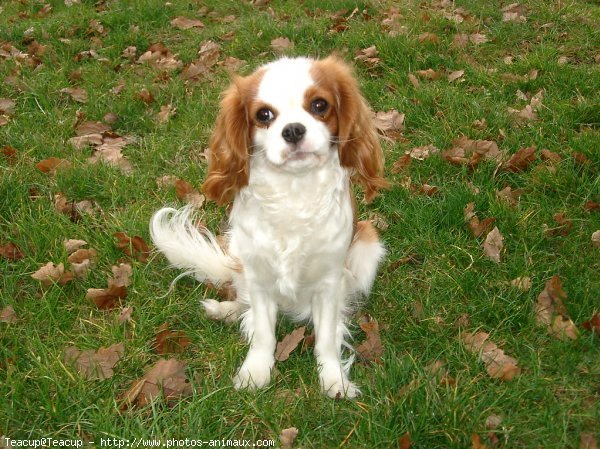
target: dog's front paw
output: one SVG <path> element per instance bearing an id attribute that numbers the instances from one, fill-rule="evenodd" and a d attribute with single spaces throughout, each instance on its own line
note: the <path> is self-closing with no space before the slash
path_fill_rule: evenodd
<path id="1" fill-rule="evenodd" d="M 350 399 L 355 398 L 361 394 L 360 390 L 353 382 L 349 381 L 345 375 L 331 375 L 327 376 L 322 374 L 320 377 L 320 381 L 322 392 L 335 399 L 342 398 L 346 398 Z"/>
<path id="2" fill-rule="evenodd" d="M 265 387 L 270 381 L 271 375 L 271 371 L 274 361 L 273 356 L 257 356 L 248 356 L 234 377 L 233 381 L 235 389 L 246 389 L 253 390 Z"/>

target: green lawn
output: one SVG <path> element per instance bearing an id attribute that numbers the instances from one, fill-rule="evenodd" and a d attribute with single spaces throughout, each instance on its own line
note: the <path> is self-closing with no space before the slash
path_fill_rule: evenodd
<path id="1" fill-rule="evenodd" d="M 410 432 L 411 448 L 583 448 L 579 441 L 600 436 L 600 336 L 582 326 L 600 311 L 600 248 L 592 244 L 592 235 L 600 226 L 600 7 L 594 1 L 527 1 L 505 12 L 496 1 L 270 1 L 265 7 L 234 0 L 136 0 L 70 1 L 5 0 L 0 3 L 0 337 L 0 434 L 12 439 L 57 438 L 99 442 L 99 438 L 216 439 L 277 440 L 283 428 L 298 428 L 294 448 L 404 448 Z M 366 97 L 375 111 L 397 110 L 405 115 L 404 129 L 385 138 L 386 174 L 393 186 L 370 205 L 360 205 L 360 218 L 376 218 L 389 253 L 363 311 L 378 322 L 384 350 L 379 363 L 356 363 L 351 374 L 364 393 L 355 401 L 333 401 L 320 394 L 312 349 L 294 351 L 288 360 L 277 364 L 273 384 L 256 393 L 234 391 L 231 379 L 245 352 L 236 327 L 206 319 L 198 301 L 216 293 L 184 278 L 169 292 L 170 283 L 178 273 L 154 252 L 146 259 L 138 241 L 120 248 L 114 234 L 121 231 L 149 242 L 148 221 L 154 211 L 167 204 L 183 206 L 172 179 L 162 186 L 156 181 L 171 175 L 198 189 L 207 166 L 203 155 L 217 110 L 219 94 L 228 84 L 228 67 L 244 62 L 238 72 L 246 74 L 279 54 L 270 41 L 285 36 L 294 44 L 284 54 L 324 56 L 336 51 L 353 64 Z M 122 408 L 124 394 L 162 357 L 182 361 L 192 395 Z M 494 157 L 472 166 L 451 163 L 442 155 L 460 136 L 496 142 L 505 160 L 520 149 L 535 146 L 534 158 L 518 172 L 503 169 Z M 87 276 L 44 285 L 30 276 L 49 261 L 72 270 L 63 240 L 81 239 L 98 252 Z M 566 296 L 561 314 L 571 319 L 579 334 L 575 340 L 550 331 L 535 318 L 538 297 L 552 276 L 559 275 Z M 123 342 L 125 351 L 106 380 L 91 379 L 64 359 L 67 347 L 93 351 Z M 509 381 L 490 377 L 483 353 L 470 350 L 463 337 L 480 331 L 517 363 L 521 373 Z M 128 262 L 133 268 L 125 299 L 104 311 L 86 296 L 89 288 L 106 288 L 112 265 Z M 472 201 L 479 220 L 490 217 L 504 238 L 499 264 L 485 256 L 482 246 L 491 227 L 476 238 L 465 221 L 463 209 Z M 158 355 L 153 342 L 163 322 L 190 339 L 183 352 Z M 84 121 L 105 121 L 111 128 L 95 146 L 74 147 L 72 139 Z M 391 169 L 405 151 L 431 144 L 440 151 L 401 170 Z M 114 154 L 116 165 L 88 160 L 119 135 L 131 139 Z M 227 212 L 208 202 L 199 212 L 211 230 L 221 229 Z M 35 164 L 52 156 L 68 162 L 48 174 Z M 182 30 L 169 23 L 180 16 L 201 21 L 203 26 Z M 357 51 L 375 45 L 379 61 L 354 61 Z M 210 39 L 221 46 L 212 64 L 200 48 Z M 161 60 L 138 61 L 156 43 L 164 44 Z M 505 187 L 523 190 L 513 205 L 496 195 Z M 190 64 L 201 59 L 209 66 L 205 73 L 189 81 Z M 277 326 L 280 339 L 297 326 L 285 319 Z M 365 340 L 356 315 L 353 321 L 354 344 Z M 88 99 L 75 100 L 64 88 L 83 88 Z M 530 289 L 514 287 L 512 279 L 530 277 Z M 122 307 L 131 307 L 131 320 L 118 322 Z M 420 192 L 424 183 L 438 188 L 431 196 Z M 499 425 L 488 429 L 490 416 L 502 417 Z M 174 113 L 161 120 L 158 112 L 170 106 Z M 452 82 L 446 76 L 461 69 L 465 72 Z M 418 72 L 429 69 L 436 79 L 428 80 Z M 86 200 L 91 212 L 78 210 Z"/>

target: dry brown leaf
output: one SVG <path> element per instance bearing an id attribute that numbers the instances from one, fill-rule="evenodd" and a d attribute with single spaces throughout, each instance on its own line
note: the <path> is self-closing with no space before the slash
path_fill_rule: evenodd
<path id="1" fill-rule="evenodd" d="M 18 319 L 15 311 L 12 305 L 7 305 L 1 310 L 0 311 L 0 322 L 9 323 L 14 323 L 18 321 Z"/>
<path id="2" fill-rule="evenodd" d="M 551 279 L 547 281 L 544 288 L 538 297 L 535 308 L 536 320 L 538 324 L 546 326 L 548 333 L 561 340 L 570 339 L 576 340 L 578 336 L 578 331 L 575 325 L 568 316 L 566 308 L 562 302 L 568 298 L 563 288 L 559 275 L 554 275 Z"/>
<path id="3" fill-rule="evenodd" d="M 459 70 L 449 73 L 447 77 L 449 82 L 453 82 L 463 77 L 464 73 L 464 70 Z"/>
<path id="4" fill-rule="evenodd" d="M 279 342 L 277 344 L 275 352 L 275 360 L 281 362 L 287 360 L 292 352 L 295 350 L 298 345 L 304 338 L 305 330 L 305 326 L 301 326 L 293 331 L 287 335 Z"/>
<path id="5" fill-rule="evenodd" d="M 394 109 L 393 110 L 376 112 L 371 111 L 371 115 L 373 122 L 379 133 L 393 140 L 394 139 L 398 138 L 404 127 L 405 114 L 401 113 Z"/>
<path id="6" fill-rule="evenodd" d="M 59 92 L 69 94 L 73 100 L 80 103 L 87 103 L 89 99 L 87 91 L 82 88 L 81 88 L 75 87 L 77 88 L 64 88 Z"/>
<path id="7" fill-rule="evenodd" d="M 121 325 L 127 322 L 131 321 L 132 317 L 133 307 L 129 306 L 128 307 L 124 307 L 119 313 L 117 317 L 117 322 Z"/>
<path id="8" fill-rule="evenodd" d="M 517 3 L 513 3 L 503 8 L 502 7 L 503 16 L 502 20 L 505 22 L 526 23 L 527 19 L 525 15 L 525 7 Z"/>
<path id="9" fill-rule="evenodd" d="M 374 320 L 370 320 L 365 322 L 361 322 L 360 325 L 361 329 L 366 333 L 366 340 L 355 348 L 361 360 L 365 362 L 369 362 L 380 363 L 384 348 L 381 341 L 378 323 Z"/>
<path id="10" fill-rule="evenodd" d="M 49 262 L 40 268 L 30 276 L 34 279 L 40 281 L 42 285 L 49 286 L 55 283 L 62 285 L 64 285 L 74 279 L 74 274 L 69 271 L 65 272 L 63 262 L 56 266 L 53 262 Z"/>
<path id="11" fill-rule="evenodd" d="M 474 353 L 478 353 L 480 358 L 485 364 L 487 373 L 493 378 L 508 381 L 519 375 L 521 370 L 516 359 L 507 355 L 493 343 L 487 340 L 490 334 L 480 331 L 475 334 L 464 332 L 461 336 L 467 350 Z"/>
<path id="12" fill-rule="evenodd" d="M 156 116 L 156 120 L 159 124 L 163 124 L 167 123 L 176 112 L 177 108 L 175 107 L 171 104 L 166 104 L 168 105 L 162 105 L 159 112 Z"/>
<path id="13" fill-rule="evenodd" d="M 436 71 L 431 68 L 424 70 L 419 70 L 415 72 L 417 75 L 423 79 L 434 81 L 434 80 L 438 80 L 441 78 L 442 74 L 441 72 Z"/>
<path id="14" fill-rule="evenodd" d="M 159 354 L 163 355 L 169 353 L 182 353 L 190 343 L 191 341 L 183 331 L 170 331 L 168 323 L 165 323 L 160 326 L 154 340 L 152 348 Z"/>
<path id="15" fill-rule="evenodd" d="M 528 291 L 531 289 L 532 285 L 531 278 L 529 277 L 519 277 L 510 281 L 510 285 L 522 291 Z"/>
<path id="16" fill-rule="evenodd" d="M 398 438 L 398 449 L 410 449 L 411 443 L 410 432 L 406 432 L 405 434 Z"/>
<path id="17" fill-rule="evenodd" d="M 133 382 L 132 387 L 120 397 L 120 409 L 124 410 L 132 406 L 144 407 L 161 394 L 168 405 L 178 399 L 192 394 L 192 388 L 185 374 L 186 364 L 175 359 L 165 359 L 161 358 L 149 369 L 143 377 Z"/>
<path id="18" fill-rule="evenodd" d="M 497 227 L 494 227 L 488 234 L 485 241 L 483 245 L 484 253 L 488 258 L 497 263 L 501 262 L 500 261 L 500 254 L 503 248 L 503 237 Z"/>
<path id="19" fill-rule="evenodd" d="M 68 260 L 71 264 L 71 267 L 75 277 L 82 278 L 86 277 L 88 272 L 92 265 L 96 262 L 97 258 L 97 254 L 96 250 L 92 249 L 78 249 L 71 254 L 68 258 Z"/>
<path id="20" fill-rule="evenodd" d="M 392 167 L 392 173 L 398 173 L 404 170 L 409 167 L 412 159 L 410 155 L 411 154 L 404 154 L 404 155 L 400 157 L 397 161 L 395 161 Z"/>
<path id="21" fill-rule="evenodd" d="M 503 159 L 504 155 L 503 151 L 500 151 L 495 141 L 485 140 L 476 140 L 470 139 L 465 136 L 461 136 L 453 141 L 453 147 L 443 152 L 442 157 L 453 164 L 462 165 L 466 165 L 470 167 L 475 167 L 483 160 L 491 160 L 497 162 Z"/>
<path id="22" fill-rule="evenodd" d="M 597 247 L 595 248 L 600 248 L 600 230 L 598 230 L 591 234 L 591 240 L 592 246 Z"/>
<path id="23" fill-rule="evenodd" d="M 496 197 L 500 200 L 506 201 L 509 205 L 513 207 L 517 205 L 520 198 L 524 192 L 524 189 L 512 189 L 509 185 L 501 190 L 496 192 Z"/>
<path id="24" fill-rule="evenodd" d="M 466 205 L 464 209 L 464 214 L 465 222 L 467 222 L 470 230 L 475 237 L 479 237 L 490 230 L 491 227 L 495 221 L 495 217 L 488 217 L 481 222 L 474 211 L 474 203 L 472 202 Z"/>
<path id="25" fill-rule="evenodd" d="M 57 170 L 61 169 L 70 168 L 71 166 L 71 162 L 63 159 L 54 157 L 51 157 L 46 159 L 42 160 L 35 164 L 35 167 L 39 170 L 44 173 L 49 173 L 54 174 Z"/>
<path id="26" fill-rule="evenodd" d="M 24 258 L 24 254 L 22 252 L 18 247 L 18 246 L 11 242 L 6 244 L 0 245 L 0 257 L 10 260 L 15 261 Z"/>
<path id="27" fill-rule="evenodd" d="M 535 161 L 536 157 L 535 152 L 537 150 L 535 146 L 528 147 L 519 149 L 516 153 L 511 156 L 509 160 L 503 163 L 499 170 L 502 171 L 516 172 L 520 172 L 524 171 Z"/>
<path id="28" fill-rule="evenodd" d="M 116 364 L 124 354 L 124 347 L 123 343 L 117 343 L 107 348 L 101 347 L 98 351 L 88 350 L 82 351 L 73 346 L 66 349 L 64 357 L 66 362 L 74 364 L 80 373 L 88 379 L 93 379 L 104 380 L 112 377 L 114 373 L 113 369 Z"/>
<path id="29" fill-rule="evenodd" d="M 597 442 L 594 433 L 590 432 L 582 432 L 580 435 L 580 440 L 579 449 L 597 449 Z"/>
<path id="30" fill-rule="evenodd" d="M 417 77 L 414 75 L 410 73 L 408 75 L 408 79 L 415 89 L 420 87 L 420 83 Z"/>
<path id="31" fill-rule="evenodd" d="M 221 46 L 215 42 L 211 40 L 207 40 L 202 43 L 198 52 L 199 60 L 198 62 L 205 66 L 205 67 L 209 68 L 215 65 L 220 57 Z"/>
<path id="32" fill-rule="evenodd" d="M 178 198 L 197 208 L 201 208 L 205 201 L 205 197 L 198 190 L 194 189 L 192 185 L 185 181 L 178 178 L 174 183 L 175 188 L 176 192 Z"/>
<path id="33" fill-rule="evenodd" d="M 271 47 L 275 53 L 282 54 L 286 52 L 288 50 L 294 47 L 294 44 L 288 38 L 284 37 L 280 37 L 280 38 L 273 39 L 271 42 Z"/>
<path id="34" fill-rule="evenodd" d="M 486 444 L 482 442 L 481 438 L 478 434 L 474 433 L 472 433 L 471 437 L 472 449 L 489 449 L 489 448 Z"/>
<path id="35" fill-rule="evenodd" d="M 187 18 L 185 17 L 179 16 L 169 22 L 171 25 L 179 29 L 185 30 L 193 28 L 204 28 L 204 24 L 200 20 Z"/>
<path id="36" fill-rule="evenodd" d="M 6 98 L 0 98 L 0 116 L 3 115 L 10 116 L 14 114 L 14 111 L 16 104 L 13 100 Z"/>
<path id="37" fill-rule="evenodd" d="M 380 60 L 378 56 L 379 53 L 375 45 L 362 49 L 356 51 L 354 60 L 361 61 L 369 67 L 374 67 L 379 64 Z"/>
<path id="38" fill-rule="evenodd" d="M 439 37 L 434 33 L 429 32 L 425 32 L 421 34 L 420 34 L 418 38 L 419 43 L 432 43 L 436 44 L 439 43 Z"/>
<path id="39" fill-rule="evenodd" d="M 298 434 L 298 429 L 294 427 L 290 427 L 292 428 L 283 429 L 279 435 L 280 445 L 281 449 L 293 449 L 293 444 Z"/>
<path id="40" fill-rule="evenodd" d="M 71 254 L 83 246 L 87 245 L 87 242 L 83 240 L 73 239 L 65 239 L 63 243 L 64 247 L 68 254 Z"/>
<path id="41" fill-rule="evenodd" d="M 99 289 L 91 288 L 87 290 L 86 298 L 94 302 L 99 309 L 106 310 L 113 310 L 127 295 L 127 286 L 129 286 L 131 282 L 129 278 L 132 274 L 131 266 L 127 264 L 121 264 L 118 266 L 112 266 L 113 277 L 108 277 L 108 287 L 104 289 Z"/>
<path id="42" fill-rule="evenodd" d="M 487 42 L 488 41 L 487 37 L 483 34 L 479 33 L 475 33 L 468 36 L 470 42 L 476 45 L 482 44 Z"/>
<path id="43" fill-rule="evenodd" d="M 122 250 L 127 255 L 136 259 L 141 262 L 146 262 L 150 254 L 150 248 L 141 236 L 135 236 L 131 237 L 123 232 L 117 232 L 112 235 L 117 239 L 116 247 Z"/>
<path id="44" fill-rule="evenodd" d="M 170 50 L 161 43 L 155 43 L 150 46 L 147 51 L 138 58 L 138 63 L 146 63 L 152 67 L 161 70 L 169 72 L 179 69 L 184 64 L 179 60 L 177 59 L 177 55 L 173 54 Z"/>
<path id="45" fill-rule="evenodd" d="M 406 153 L 412 158 L 419 160 L 424 160 L 429 158 L 430 156 L 439 152 L 439 149 L 433 145 L 429 144 L 430 145 L 421 146 L 413 148 Z"/>

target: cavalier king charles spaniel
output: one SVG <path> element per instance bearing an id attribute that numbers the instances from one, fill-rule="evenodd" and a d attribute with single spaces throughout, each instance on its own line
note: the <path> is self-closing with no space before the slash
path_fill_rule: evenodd
<path id="1" fill-rule="evenodd" d="M 264 387 L 270 382 L 276 346 L 276 320 L 279 310 L 297 320 L 311 320 L 315 334 L 315 347 L 321 390 L 331 397 L 355 397 L 361 392 L 347 377 L 353 357 L 342 359 L 342 347 L 349 347 L 345 340 L 348 335 L 347 318 L 358 298 L 368 295 L 385 251 L 376 231 L 369 221 L 357 221 L 353 184 L 361 185 L 367 202 L 388 185 L 383 176 L 383 155 L 368 107 L 348 66 L 335 56 L 320 60 L 305 58 L 283 58 L 262 66 L 249 76 L 235 78 L 224 94 L 209 147 L 207 176 L 203 186 L 205 196 L 221 205 L 232 203 L 225 243 L 207 230 L 194 225 L 189 207 L 179 210 L 164 207 L 153 216 L 150 226 L 152 240 L 174 267 L 186 270 L 184 274 L 215 285 L 232 284 L 238 297 L 233 301 L 206 300 L 202 302 L 209 317 L 231 321 L 241 318 L 241 329 L 249 344 L 247 356 L 234 377 L 234 387 L 252 389 Z"/>

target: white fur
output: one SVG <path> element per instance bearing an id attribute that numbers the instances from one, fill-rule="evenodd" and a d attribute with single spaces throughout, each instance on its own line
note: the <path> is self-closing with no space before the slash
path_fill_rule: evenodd
<path id="1" fill-rule="evenodd" d="M 241 315 L 241 329 L 250 344 L 247 356 L 234 378 L 236 388 L 261 388 L 269 383 L 276 344 L 275 327 L 278 311 L 283 312 L 296 319 L 312 319 L 316 336 L 315 351 L 320 371 L 319 376 L 322 390 L 331 397 L 355 397 L 360 390 L 347 378 L 351 360 L 345 365 L 342 360 L 342 347 L 348 332 L 345 324 L 351 301 L 356 297 L 368 294 L 375 277 L 377 267 L 385 252 L 380 242 L 353 241 L 353 221 L 349 173 L 340 165 L 338 151 L 326 126 L 302 108 L 304 91 L 313 83 L 310 74 L 311 59 L 281 59 L 262 68 L 266 70 L 258 90 L 258 99 L 276 108 L 279 114 L 269 127 L 255 129 L 248 185 L 237 193 L 231 210 L 227 252 L 223 251 L 212 234 L 204 229 L 198 230 L 190 223 L 189 210 L 160 209 L 151 220 L 151 238 L 173 265 L 186 270 L 200 280 L 207 280 L 216 284 L 231 281 L 237 292 L 236 302 L 205 301 L 204 306 L 210 318 L 232 320 Z M 284 125 L 298 121 L 307 128 L 306 135 L 295 149 L 280 136 Z M 292 157 L 299 149 L 303 154 L 301 158 Z M 243 270 L 234 270 L 237 261 Z"/>

